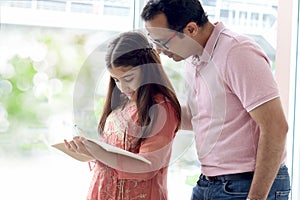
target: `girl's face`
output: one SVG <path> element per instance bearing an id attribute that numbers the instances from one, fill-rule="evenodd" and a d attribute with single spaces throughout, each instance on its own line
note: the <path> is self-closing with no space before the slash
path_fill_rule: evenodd
<path id="1" fill-rule="evenodd" d="M 129 99 L 136 100 L 136 92 L 137 90 L 140 86 L 140 69 L 139 67 L 125 66 L 121 66 L 119 67 L 112 67 L 108 69 L 109 72 L 111 77 L 113 78 L 117 86 L 122 93 L 126 95 Z"/>

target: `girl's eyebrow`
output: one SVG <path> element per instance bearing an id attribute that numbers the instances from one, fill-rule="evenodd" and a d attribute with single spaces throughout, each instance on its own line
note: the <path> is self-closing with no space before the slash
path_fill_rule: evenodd
<path id="1" fill-rule="evenodd" d="M 132 76 L 134 74 L 132 73 L 128 74 L 126 74 L 119 78 L 127 78 Z"/>
<path id="2" fill-rule="evenodd" d="M 137 67 L 135 68 L 134 68 L 125 73 L 122 77 L 119 78 L 126 78 L 134 75 L 134 72 L 140 68 Z"/>
<path id="3" fill-rule="evenodd" d="M 130 77 L 134 75 L 133 73 L 129 73 L 131 74 L 126 74 L 122 76 L 118 79 L 118 78 L 111 75 L 112 78 L 116 80 L 122 79 Z"/>

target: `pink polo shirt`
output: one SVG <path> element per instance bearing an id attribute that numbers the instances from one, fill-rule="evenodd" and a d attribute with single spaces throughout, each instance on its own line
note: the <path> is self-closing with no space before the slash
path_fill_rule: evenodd
<path id="1" fill-rule="evenodd" d="M 192 115 L 192 123 L 195 134 L 196 146 L 199 159 L 201 163 L 201 168 L 203 173 L 208 176 L 212 176 L 250 171 L 254 171 L 259 133 L 259 128 L 250 116 L 248 112 L 254 109 L 260 105 L 275 98 L 279 97 L 277 85 L 270 68 L 270 63 L 266 55 L 258 45 L 250 39 L 242 35 L 236 34 L 225 28 L 221 22 L 215 24 L 215 28 L 204 49 L 203 53 L 199 59 L 195 58 L 191 58 L 187 59 L 186 64 L 188 91 L 188 106 Z"/>

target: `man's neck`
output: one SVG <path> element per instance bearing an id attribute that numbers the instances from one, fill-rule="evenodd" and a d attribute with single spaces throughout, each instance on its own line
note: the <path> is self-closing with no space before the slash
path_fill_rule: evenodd
<path id="1" fill-rule="evenodd" d="M 200 30 L 202 30 L 199 33 L 200 43 L 203 47 L 203 49 L 206 45 L 206 44 L 210 37 L 214 29 L 214 25 L 210 22 L 208 22 L 203 26 L 202 26 Z"/>

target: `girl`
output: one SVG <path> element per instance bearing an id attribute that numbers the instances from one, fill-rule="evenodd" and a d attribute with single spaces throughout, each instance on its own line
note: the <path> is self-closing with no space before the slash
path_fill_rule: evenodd
<path id="1" fill-rule="evenodd" d="M 98 130 L 103 141 L 107 143 L 140 155 L 151 161 L 151 164 L 144 163 L 136 159 L 105 151 L 98 146 L 82 137 L 77 137 L 69 142 L 65 141 L 66 147 L 70 150 L 92 157 L 97 161 L 94 170 L 94 174 L 88 194 L 88 200 L 136 200 L 140 199 L 147 200 L 167 200 L 167 168 L 171 153 L 172 141 L 180 125 L 181 115 L 180 106 L 170 82 L 163 69 L 158 55 L 148 42 L 147 38 L 141 33 L 132 31 L 121 34 L 109 44 L 106 56 L 106 63 L 110 76 L 110 81 L 106 100 L 101 118 L 99 123 Z"/>

